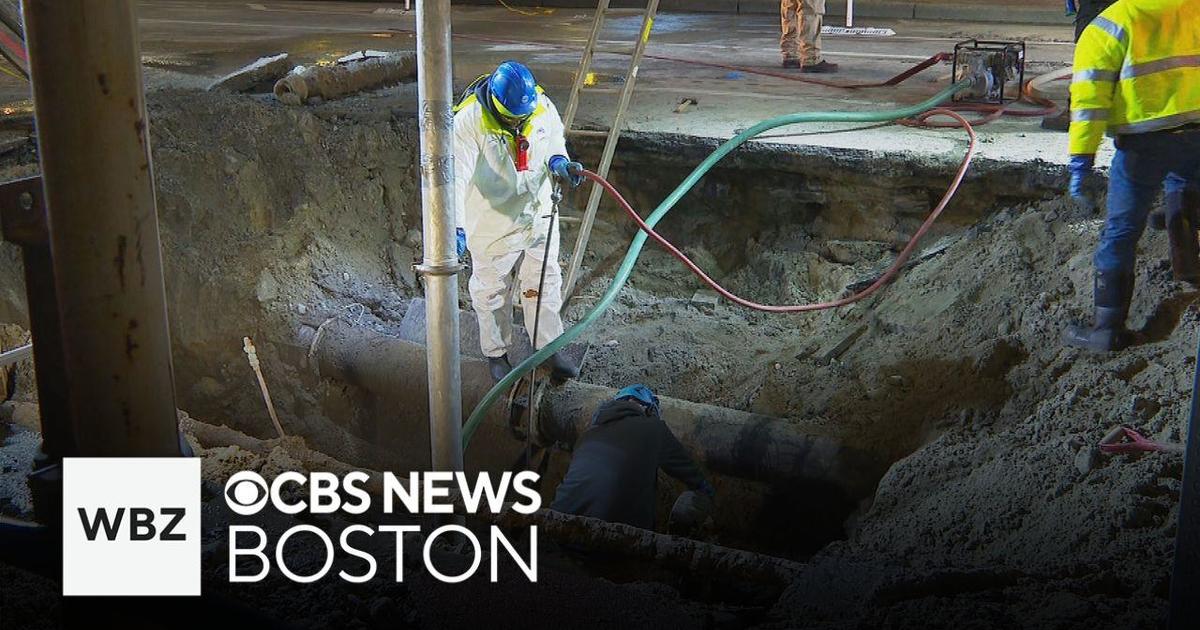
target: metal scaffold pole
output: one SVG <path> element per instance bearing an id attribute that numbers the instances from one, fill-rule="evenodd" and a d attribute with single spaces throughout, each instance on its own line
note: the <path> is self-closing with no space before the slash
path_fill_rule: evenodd
<path id="1" fill-rule="evenodd" d="M 424 260 L 418 269 L 424 276 L 428 319 L 426 334 L 430 413 L 431 459 L 432 471 L 459 471 L 464 467 L 461 443 L 462 416 L 458 303 L 458 273 L 462 267 L 456 252 L 453 144 L 451 33 L 451 9 L 449 0 L 420 0 L 417 5 L 418 81 L 420 112 L 420 140 Z"/>
<path id="2" fill-rule="evenodd" d="M 39 150 L 68 394 L 80 456 L 175 456 L 180 455 L 164 282 L 134 2 L 130 0 L 24 0 L 24 19 L 32 79 Z"/>

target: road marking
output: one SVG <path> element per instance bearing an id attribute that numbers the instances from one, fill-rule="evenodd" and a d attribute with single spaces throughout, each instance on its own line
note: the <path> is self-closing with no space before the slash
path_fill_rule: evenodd
<path id="1" fill-rule="evenodd" d="M 310 32 L 338 32 L 367 34 L 380 29 L 367 26 L 357 27 L 311 26 L 288 24 L 266 23 L 232 22 L 154 18 L 140 18 L 139 22 L 145 24 L 203 26 L 214 26 L 265 29 L 271 31 L 277 31 L 289 29 L 297 31 Z"/>

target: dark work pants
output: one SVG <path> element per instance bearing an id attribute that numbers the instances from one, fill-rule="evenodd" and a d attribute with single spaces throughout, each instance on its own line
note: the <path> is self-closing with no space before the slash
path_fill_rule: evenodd
<path id="1" fill-rule="evenodd" d="M 1200 180 L 1200 129 L 1174 133 L 1162 132 L 1121 136 L 1117 142 L 1118 148 L 1110 170 L 1106 221 L 1094 262 L 1098 271 L 1132 273 L 1136 258 L 1136 246 L 1144 230 L 1149 213 L 1160 191 L 1165 188 L 1168 192 L 1178 191 L 1188 186 L 1196 186 Z"/>

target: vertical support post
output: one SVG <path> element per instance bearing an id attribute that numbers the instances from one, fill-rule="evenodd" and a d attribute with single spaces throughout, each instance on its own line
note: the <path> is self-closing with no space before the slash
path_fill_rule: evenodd
<path id="1" fill-rule="evenodd" d="M 854 0 L 847 0 L 846 19 L 846 27 L 849 28 L 853 27 L 854 19 Z"/>
<path id="2" fill-rule="evenodd" d="M 595 51 L 605 19 L 609 4 L 609 0 L 599 0 L 590 35 L 581 57 L 580 65 L 574 80 L 568 103 L 563 116 L 564 129 L 569 133 L 572 128 L 574 119 L 577 113 L 582 88 L 585 82 L 593 60 Z"/>
<path id="3" fill-rule="evenodd" d="M 1194 379 L 1191 406 L 1186 437 L 1184 468 L 1182 480 L 1174 562 L 1170 587 L 1169 630 L 1181 630 L 1192 627 L 1200 613 L 1200 600 L 1195 596 L 1200 585 L 1200 364 L 1197 364 Z M 1200 344 L 1196 354 L 1200 360 Z"/>
<path id="4" fill-rule="evenodd" d="M 47 225 L 42 180 L 40 175 L 6 183 L 0 187 L 0 230 L 5 240 L 21 247 L 22 251 L 30 330 L 35 341 L 33 351 L 35 376 L 40 414 L 42 441 L 29 481 L 35 516 L 39 523 L 56 523 L 61 521 L 62 498 L 58 464 L 63 457 L 77 455 L 72 415 L 70 411 L 62 336 Z"/>
<path id="5" fill-rule="evenodd" d="M 457 273 L 462 269 L 456 250 L 456 205 L 454 180 L 453 116 L 452 112 L 451 13 L 450 0 L 419 0 L 417 7 L 418 81 L 424 257 L 419 269 L 425 280 L 427 315 L 426 341 L 430 412 L 431 458 L 432 471 L 460 471 L 463 467 L 461 434 L 462 416 Z"/>
<path id="6" fill-rule="evenodd" d="M 626 80 L 619 99 L 616 116 L 610 129 L 597 173 L 602 177 L 607 177 L 620 136 L 628 106 L 636 84 L 639 68 L 649 41 L 660 0 L 650 0 L 645 11 L 642 26 L 626 76 Z M 603 189 L 597 184 L 593 184 L 585 213 L 576 242 L 563 291 L 563 299 L 569 298 L 573 293 L 594 222 L 596 213 L 603 194 Z"/>
<path id="7" fill-rule="evenodd" d="M 162 264 L 134 4 L 133 0 L 24 0 L 24 14 L 49 231 L 69 397 L 80 456 L 179 456 L 180 452 Z"/>

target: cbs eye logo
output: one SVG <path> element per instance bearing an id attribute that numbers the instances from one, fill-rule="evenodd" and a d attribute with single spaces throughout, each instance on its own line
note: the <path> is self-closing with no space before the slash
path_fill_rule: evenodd
<path id="1" fill-rule="evenodd" d="M 269 490 L 266 482 L 258 473 L 251 471 L 241 471 L 230 477 L 225 486 L 225 494 L 226 502 L 230 509 L 240 515 L 247 516 L 256 514 L 262 509 L 269 499 Z"/>

